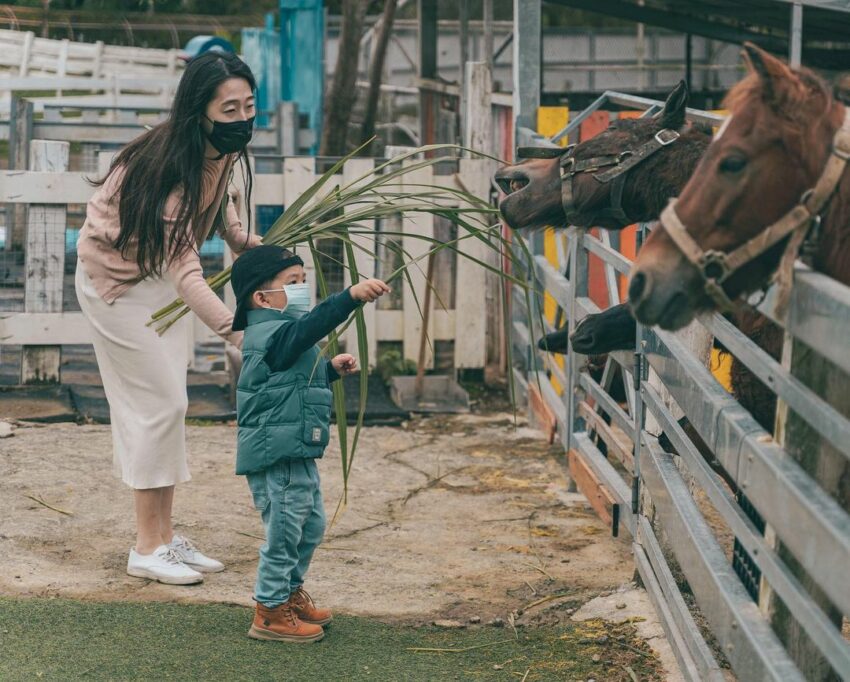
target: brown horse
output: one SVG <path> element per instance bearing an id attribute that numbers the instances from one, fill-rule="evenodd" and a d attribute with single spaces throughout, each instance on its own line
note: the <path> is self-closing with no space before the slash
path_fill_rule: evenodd
<path id="1" fill-rule="evenodd" d="M 633 268 L 628 297 L 638 320 L 671 329 L 686 325 L 699 311 L 715 309 L 767 284 L 772 274 L 777 272 L 781 301 L 790 289 L 790 267 L 808 237 L 812 268 L 850 286 L 850 173 L 845 172 L 850 151 L 850 116 L 824 82 L 808 70 L 795 70 L 748 43 L 744 50 L 751 74 L 731 90 L 725 103 L 732 114 L 723 132 L 710 147 L 675 205 L 671 204 L 662 214 L 662 227 L 655 230 L 642 249 Z M 850 466 L 842 453 L 790 409 L 785 424 L 785 449 L 845 511 L 850 511 Z M 850 378 L 810 350 L 796 347 L 791 366 L 829 404 L 845 416 L 850 416 Z M 781 601 L 774 603 L 773 628 L 809 679 L 840 679 Z M 843 616 L 802 568 L 797 558 L 781 542 L 776 551 L 840 630 Z"/>
<path id="2" fill-rule="evenodd" d="M 833 139 L 845 117 L 845 106 L 834 99 L 827 84 L 805 68 L 795 72 L 779 60 L 751 45 L 744 47 L 751 74 L 730 91 L 725 104 L 732 115 L 722 134 L 708 149 L 673 209 L 662 217 L 663 228 L 654 230 L 638 255 L 630 277 L 629 300 L 637 318 L 644 323 L 675 330 L 689 323 L 698 312 L 718 308 L 717 297 L 734 299 L 765 286 L 778 267 L 789 240 L 788 236 L 758 253 L 728 274 L 719 260 L 765 232 L 798 205 L 809 201 L 808 190 L 815 187 L 831 154 Z M 813 268 L 850 285 L 850 173 L 845 173 L 821 213 L 820 228 L 812 259 Z M 681 241 L 680 232 L 708 257 L 700 270 L 670 235 Z M 712 279 L 723 291 L 711 293 L 707 284 Z"/>

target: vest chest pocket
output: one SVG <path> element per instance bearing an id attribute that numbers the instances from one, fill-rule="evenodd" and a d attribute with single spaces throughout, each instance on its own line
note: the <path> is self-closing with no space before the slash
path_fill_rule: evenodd
<path id="1" fill-rule="evenodd" d="M 307 387 L 303 390 L 302 399 L 302 441 L 309 446 L 327 447 L 329 441 L 332 392 L 328 389 L 319 387 Z"/>

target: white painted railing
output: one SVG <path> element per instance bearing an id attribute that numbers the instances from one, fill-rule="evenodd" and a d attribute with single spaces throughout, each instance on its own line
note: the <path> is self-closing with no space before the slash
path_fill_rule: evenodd
<path id="1" fill-rule="evenodd" d="M 86 204 L 93 191 L 84 174 L 75 172 L 3 171 L 0 175 L 0 203 L 30 205 L 27 233 L 38 236 L 42 245 L 53 245 L 51 253 L 27 253 L 27 261 L 39 257 L 42 267 L 26 268 L 24 300 L 29 300 L 29 292 L 39 291 L 52 303 L 49 307 L 25 305 L 25 312 L 0 312 L 0 345 L 53 346 L 50 355 L 57 357 L 60 345 L 89 343 L 88 330 L 80 312 L 62 312 L 62 294 L 65 263 L 65 232 L 68 226 L 64 216 L 67 204 Z M 458 256 L 440 275 L 451 280 L 447 288 L 453 294 L 443 297 L 448 309 L 442 309 L 437 303 L 430 317 L 429 334 L 432 343 L 426 355 L 427 367 L 434 365 L 433 346 L 442 341 L 454 341 L 454 368 L 482 369 L 485 365 L 486 325 L 485 271 L 469 259 Z M 408 281 L 395 283 L 404 290 L 397 309 L 369 306 L 367 316 L 370 365 L 376 363 L 378 342 L 401 342 L 405 357 L 415 359 L 418 355 L 422 318 L 416 301 L 425 300 L 424 262 L 421 269 L 411 270 L 412 289 Z M 310 157 L 290 157 L 282 160 L 282 174 L 255 174 L 252 208 L 256 217 L 256 206 L 270 205 L 288 206 L 319 178 L 315 159 Z M 462 159 L 456 175 L 435 175 L 431 167 L 411 172 L 399 182 L 462 187 L 483 198 L 488 193 L 490 166 L 485 160 Z M 434 216 L 426 214 L 405 214 L 388 229 L 401 230 L 402 248 L 414 256 L 426 249 L 426 242 L 412 235 L 437 236 Z M 375 159 L 351 159 L 338 177 L 330 180 L 328 187 L 361 176 L 375 163 Z M 358 270 L 362 277 L 387 275 L 369 253 L 358 253 Z M 475 259 L 487 258 L 486 247 L 475 239 L 465 239 L 460 248 Z M 348 348 L 356 347 L 355 329 L 352 325 L 344 336 Z M 198 323 L 192 326 L 196 331 L 196 340 L 209 340 L 208 332 Z M 67 150 L 67 143 L 36 140 L 32 143 L 41 147 L 64 146 Z M 39 218 L 60 209 L 63 220 Z M 358 223 L 363 227 L 380 232 L 381 225 Z M 305 256 L 308 270 L 313 270 L 312 259 Z M 34 375 L 26 375 L 22 381 L 35 380 Z M 310 271 L 308 281 L 317 281 Z M 109 159 L 102 155 L 101 166 Z M 232 306 L 232 295 L 225 298 Z M 32 211 L 36 204 L 41 211 Z"/>

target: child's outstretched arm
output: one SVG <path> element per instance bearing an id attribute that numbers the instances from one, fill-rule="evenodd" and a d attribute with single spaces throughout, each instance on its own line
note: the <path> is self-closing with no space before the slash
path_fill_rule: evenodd
<path id="1" fill-rule="evenodd" d="M 270 341 L 265 357 L 265 361 L 272 371 L 284 371 L 293 365 L 301 354 L 314 345 L 347 319 L 350 314 L 363 302 L 372 302 L 389 290 L 388 286 L 379 280 L 365 280 L 340 293 L 329 296 L 312 310 L 298 319 L 281 325 Z"/>

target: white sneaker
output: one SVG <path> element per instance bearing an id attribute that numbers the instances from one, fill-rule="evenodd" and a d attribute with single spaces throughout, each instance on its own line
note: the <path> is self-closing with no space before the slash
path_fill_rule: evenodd
<path id="1" fill-rule="evenodd" d="M 197 549 L 187 538 L 175 534 L 167 547 L 174 552 L 185 565 L 197 571 L 207 573 L 211 573 L 223 571 L 225 567 L 221 562 L 206 556 Z"/>
<path id="2" fill-rule="evenodd" d="M 127 567 L 127 573 L 132 576 L 152 579 L 162 583 L 182 585 L 199 583 L 203 581 L 203 575 L 189 567 L 182 562 L 177 554 L 166 545 L 161 545 L 151 554 L 147 555 L 139 554 L 132 548 L 130 552 Z"/>

